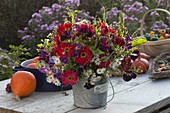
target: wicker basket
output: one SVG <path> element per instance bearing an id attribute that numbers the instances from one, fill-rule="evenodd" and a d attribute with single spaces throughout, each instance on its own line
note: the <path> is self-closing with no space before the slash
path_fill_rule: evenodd
<path id="1" fill-rule="evenodd" d="M 154 59 L 152 64 L 151 67 L 151 73 L 150 78 L 155 79 L 161 79 L 170 77 L 170 68 L 166 70 L 158 72 L 156 71 L 160 66 L 160 61 L 165 62 L 168 67 L 170 67 L 170 61 L 167 60 L 167 56 L 169 56 L 170 58 L 170 51 L 162 53 Z"/>
<path id="2" fill-rule="evenodd" d="M 149 41 L 145 43 L 140 45 L 139 47 L 140 51 L 154 57 L 159 55 L 163 52 L 168 51 L 170 51 L 170 39 L 164 39 L 166 40 L 153 41 Z M 140 35 L 143 36 L 143 27 L 146 16 L 151 12 L 155 10 L 157 11 L 161 11 L 166 12 L 170 17 L 170 12 L 164 9 L 156 8 L 157 9 L 152 9 L 146 12 L 143 16 L 140 27 Z"/>

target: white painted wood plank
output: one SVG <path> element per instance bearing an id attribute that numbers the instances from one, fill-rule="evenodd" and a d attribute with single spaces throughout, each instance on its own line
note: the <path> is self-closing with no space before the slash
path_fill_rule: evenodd
<path id="1" fill-rule="evenodd" d="M 157 95 L 159 92 L 160 91 L 159 86 L 155 88 L 155 93 L 156 95 L 152 95 L 153 91 L 152 89 L 156 86 L 155 84 L 161 85 L 161 88 L 164 83 L 154 82 L 153 82 L 149 79 L 148 78 L 148 71 L 147 74 L 143 74 L 139 76 L 135 79 L 129 82 L 125 82 L 119 77 L 112 78 L 112 82 L 114 86 L 115 92 L 115 96 L 113 100 L 107 105 L 107 109 L 100 108 L 100 109 L 91 110 L 87 110 L 76 108 L 73 104 L 73 99 L 72 90 L 67 91 L 68 94 L 69 92 L 69 96 L 64 96 L 59 92 L 34 92 L 31 96 L 24 98 L 19 102 L 17 102 L 14 98 L 12 94 L 7 94 L 5 91 L 5 87 L 9 80 L 7 80 L 0 82 L 0 108 L 2 108 L 12 110 L 29 113 L 43 113 L 41 112 L 50 113 L 60 113 L 67 112 L 71 111 L 76 113 L 77 112 L 92 112 L 97 113 L 108 112 L 113 113 L 111 112 L 118 113 L 131 113 L 131 111 L 138 111 L 146 109 L 150 105 L 165 98 L 167 96 L 164 94 L 162 94 L 163 93 L 165 89 L 163 88 L 161 95 Z M 144 97 L 146 96 L 156 96 L 160 97 L 161 96 L 161 98 L 152 98 L 154 99 L 150 102 L 146 101 L 150 99 Z M 109 89 L 109 93 L 108 97 L 112 97 L 112 92 L 110 87 Z M 135 95 L 139 95 L 137 99 Z M 170 88 L 170 83 L 168 87 L 165 88 Z M 144 102 L 143 98 L 147 99 Z M 163 105 L 167 104 L 168 103 L 164 103 Z M 146 92 L 151 92 L 149 93 Z"/>
<path id="2" fill-rule="evenodd" d="M 24 112 L 26 111 L 31 112 L 35 112 L 49 111 L 47 110 L 54 111 L 63 112 L 71 110 L 76 108 L 73 106 L 73 102 L 72 91 L 67 91 L 70 95 L 66 97 L 64 96 L 59 92 L 37 92 L 33 93 L 30 97 L 23 98 L 20 102 L 16 102 L 16 101 L 11 93 L 9 94 L 5 92 L 5 87 L 9 80 L 7 80 L 0 83 L 1 88 L 0 89 L 1 94 L 0 101 L 5 104 L 0 104 L 0 107 L 11 109 L 18 111 Z M 115 90 L 116 93 L 118 93 L 124 90 L 135 86 L 147 81 L 145 76 L 141 76 L 136 80 L 134 80 L 128 83 L 124 82 L 120 77 L 114 78 L 112 78 L 112 80 Z M 112 95 L 112 91 L 109 91 L 109 95 Z M 50 109 L 46 109 L 45 105 L 48 105 L 48 108 L 50 108 Z M 56 107 L 57 106 L 59 107 Z"/>

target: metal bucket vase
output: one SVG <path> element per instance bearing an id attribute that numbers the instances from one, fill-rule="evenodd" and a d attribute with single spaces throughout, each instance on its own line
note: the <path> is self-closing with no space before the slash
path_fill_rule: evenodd
<path id="1" fill-rule="evenodd" d="M 105 106 L 107 104 L 107 100 L 108 86 L 108 79 L 106 78 L 102 78 L 101 81 L 97 82 L 94 88 L 88 89 L 87 89 L 84 87 L 85 81 L 84 79 L 79 80 L 76 84 L 76 85 L 73 86 L 73 90 L 74 104 L 76 107 L 85 108 L 99 108 Z"/>

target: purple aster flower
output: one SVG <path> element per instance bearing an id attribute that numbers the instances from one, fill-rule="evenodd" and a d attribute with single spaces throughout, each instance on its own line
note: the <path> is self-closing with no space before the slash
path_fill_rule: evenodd
<path id="1" fill-rule="evenodd" d="M 60 5 L 56 3 L 55 2 L 52 6 L 52 8 L 56 10 L 61 9 L 61 5 Z"/>
<path id="2" fill-rule="evenodd" d="M 28 31 L 29 29 L 30 28 L 26 27 L 25 26 L 24 31 Z"/>
<path id="3" fill-rule="evenodd" d="M 28 40 L 32 39 L 31 35 L 26 35 L 22 37 L 22 40 Z"/>
<path id="4" fill-rule="evenodd" d="M 18 33 L 25 33 L 25 31 L 23 30 L 18 30 Z"/>
<path id="5" fill-rule="evenodd" d="M 166 19 L 170 21 L 170 16 L 167 16 Z"/>
<path id="6" fill-rule="evenodd" d="M 150 14 L 150 16 L 156 15 L 154 16 L 160 16 L 158 12 L 157 11 L 152 11 Z"/>
<path id="7" fill-rule="evenodd" d="M 42 18 L 42 15 L 41 14 L 36 12 L 36 14 L 35 12 L 32 16 L 32 18 Z"/>

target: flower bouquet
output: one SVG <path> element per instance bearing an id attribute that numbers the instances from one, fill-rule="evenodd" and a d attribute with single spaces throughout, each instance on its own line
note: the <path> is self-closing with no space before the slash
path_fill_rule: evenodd
<path id="1" fill-rule="evenodd" d="M 42 40 L 42 43 L 38 45 L 39 59 L 38 67 L 40 72 L 46 73 L 47 78 L 47 82 L 52 83 L 58 86 L 66 86 L 70 84 L 73 86 L 77 85 L 79 81 L 83 80 L 85 82 L 81 82 L 82 88 L 79 89 L 84 88 L 90 90 L 94 88 L 99 83 L 97 82 L 103 81 L 103 78 L 107 78 L 112 76 L 113 72 L 121 71 L 124 80 L 127 81 L 131 80 L 132 78 L 136 78 L 137 74 L 132 70 L 135 70 L 131 68 L 131 62 L 137 58 L 139 53 L 136 47 L 138 45 L 145 42 L 146 40 L 141 38 L 139 39 L 133 39 L 131 35 L 126 33 L 128 33 L 124 25 L 123 13 L 121 11 L 120 16 L 119 29 L 116 30 L 114 29 L 106 23 L 105 18 L 103 21 L 100 19 L 95 19 L 91 22 L 86 20 L 80 20 L 75 18 L 75 14 L 79 11 L 76 10 L 68 13 L 71 18 L 71 21 L 67 20 L 64 23 L 57 26 L 53 33 L 49 34 L 46 39 Z M 73 88 L 73 94 L 74 92 L 74 86 Z"/>

